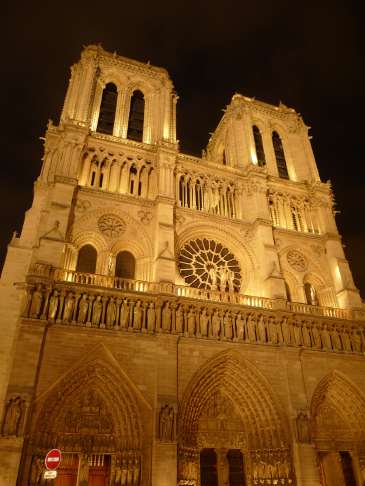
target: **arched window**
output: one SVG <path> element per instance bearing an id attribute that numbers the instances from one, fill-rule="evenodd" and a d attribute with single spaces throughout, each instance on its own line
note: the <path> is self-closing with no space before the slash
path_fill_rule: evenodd
<path id="1" fill-rule="evenodd" d="M 116 85 L 112 83 L 108 83 L 105 87 L 103 91 L 101 103 L 97 128 L 97 132 L 108 134 L 113 134 L 114 123 L 115 119 L 117 100 L 118 93 Z"/>
<path id="2" fill-rule="evenodd" d="M 130 252 L 126 251 L 118 252 L 116 259 L 115 272 L 115 276 L 126 279 L 135 279 L 135 258 Z"/>
<path id="3" fill-rule="evenodd" d="M 315 306 L 319 306 L 319 302 L 316 289 L 313 286 L 313 285 L 307 282 L 307 283 L 304 284 L 304 287 L 307 304 Z"/>
<path id="4" fill-rule="evenodd" d="M 142 142 L 143 140 L 144 111 L 145 105 L 144 96 L 142 92 L 136 89 L 131 97 L 129 118 L 128 125 L 127 138 L 135 141 Z"/>
<path id="5" fill-rule="evenodd" d="M 76 272 L 91 273 L 95 273 L 96 268 L 97 252 L 95 248 L 91 244 L 86 244 L 79 250 L 76 268 Z"/>
<path id="6" fill-rule="evenodd" d="M 217 457 L 216 452 L 212 449 L 203 449 L 200 453 L 200 482 L 201 486 L 218 486 L 217 461 Z"/>
<path id="7" fill-rule="evenodd" d="M 130 194 L 134 194 L 136 193 L 138 188 L 137 189 L 136 183 L 137 185 L 137 167 L 136 169 L 135 165 L 132 165 L 130 169 L 130 179 L 129 190 Z"/>
<path id="8" fill-rule="evenodd" d="M 290 289 L 288 284 L 285 280 L 285 286 L 287 301 L 291 302 L 292 300 Z"/>
<path id="9" fill-rule="evenodd" d="M 254 125 L 253 128 L 253 133 L 255 145 L 256 154 L 257 158 L 257 162 L 260 167 L 262 167 L 266 165 L 265 153 L 264 152 L 262 137 L 261 133 L 258 127 Z"/>
<path id="10" fill-rule="evenodd" d="M 286 179 L 289 179 L 289 175 L 288 172 L 287 167 L 282 141 L 279 135 L 275 130 L 272 134 L 272 138 L 273 146 L 275 154 L 279 177 Z"/>
<path id="11" fill-rule="evenodd" d="M 226 153 L 225 150 L 223 150 L 222 155 L 222 161 L 223 165 L 227 165 Z"/>

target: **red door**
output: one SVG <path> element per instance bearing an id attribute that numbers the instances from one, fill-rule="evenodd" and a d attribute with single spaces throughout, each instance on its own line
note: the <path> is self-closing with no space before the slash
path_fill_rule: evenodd
<path id="1" fill-rule="evenodd" d="M 110 468 L 110 456 L 98 455 L 94 455 L 96 456 L 92 456 L 91 465 L 89 462 L 89 467 L 88 486 L 108 486 L 109 482 Z"/>
<path id="2" fill-rule="evenodd" d="M 76 486 L 77 482 L 78 469 L 79 459 L 77 454 L 62 454 L 62 461 L 57 471 L 57 477 L 55 481 L 55 486 Z"/>

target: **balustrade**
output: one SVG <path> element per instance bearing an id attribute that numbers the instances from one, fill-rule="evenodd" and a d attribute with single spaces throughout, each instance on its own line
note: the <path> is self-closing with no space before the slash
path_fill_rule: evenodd
<path id="1" fill-rule="evenodd" d="M 224 292 L 217 290 L 201 289 L 193 287 L 163 282 L 149 282 L 141 280 L 124 279 L 119 277 L 79 272 L 62 269 L 55 269 L 47 265 L 36 263 L 30 269 L 29 275 L 30 279 L 51 280 L 84 286 L 92 286 L 128 292 L 134 292 L 158 294 L 168 294 L 173 295 L 179 298 L 185 298 L 209 301 L 225 304 L 231 304 L 264 309 L 278 309 L 285 310 L 289 312 L 309 315 L 351 320 L 365 320 L 365 312 L 358 310 L 352 311 L 349 309 L 344 309 L 320 306 L 314 306 L 298 302 L 293 302 L 277 299 L 271 299 L 263 297 L 246 295 L 236 292 Z"/>
<path id="2" fill-rule="evenodd" d="M 213 301 L 207 291 L 204 304 L 195 302 L 197 288 L 183 294 L 184 287 L 176 287 L 171 284 L 164 288 L 155 284 L 148 288 L 149 295 L 144 291 L 140 292 L 136 286 L 139 281 L 130 281 L 132 285 L 121 292 L 117 289 L 93 289 L 58 281 L 48 285 L 41 283 L 29 286 L 23 318 L 41 319 L 62 324 L 147 333 L 163 332 L 198 338 L 263 344 L 296 346 L 329 351 L 361 353 L 365 352 L 364 323 L 339 320 L 334 321 L 329 317 L 317 318 L 296 314 L 277 315 L 270 306 L 272 301 L 244 296 L 243 300 L 238 299 L 233 302 L 225 300 Z"/>

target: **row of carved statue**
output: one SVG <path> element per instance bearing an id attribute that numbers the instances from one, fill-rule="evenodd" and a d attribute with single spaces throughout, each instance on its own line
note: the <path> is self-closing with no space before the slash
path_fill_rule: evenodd
<path id="1" fill-rule="evenodd" d="M 263 449 L 250 452 L 250 456 L 245 467 L 251 470 L 251 477 L 254 484 L 281 484 L 286 485 L 292 483 L 294 475 L 290 453 L 289 449 L 283 448 L 277 449 Z M 179 479 L 179 485 L 194 485 L 198 483 L 201 457 L 198 450 L 189 450 L 182 447 L 179 451 L 178 471 Z M 220 470 L 222 477 L 226 476 L 229 481 L 229 462 L 228 460 L 229 450 L 220 451 L 220 459 L 216 456 L 217 466 Z M 224 461 L 220 460 L 224 457 Z"/>
<path id="2" fill-rule="evenodd" d="M 30 318 L 45 319 L 54 322 L 100 328 L 137 331 L 150 333 L 159 332 L 174 333 L 192 337 L 208 338 L 255 343 L 284 344 L 319 349 L 360 353 L 365 351 L 365 341 L 364 328 L 359 325 L 346 324 L 340 321 L 301 319 L 295 315 L 286 314 L 280 316 L 253 310 L 241 310 L 237 308 L 233 311 L 208 305 L 191 305 L 180 300 L 155 301 L 143 299 L 129 299 L 121 296 L 92 294 L 46 288 L 39 284 L 28 292 L 28 298 L 23 315 Z"/>

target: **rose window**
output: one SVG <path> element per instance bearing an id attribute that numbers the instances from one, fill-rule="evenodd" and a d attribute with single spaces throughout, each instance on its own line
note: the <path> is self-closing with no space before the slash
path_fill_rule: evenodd
<path id="1" fill-rule="evenodd" d="M 226 248 L 222 244 L 218 243 L 213 240 L 203 239 L 197 239 L 187 242 L 180 251 L 179 262 L 179 266 L 180 272 L 186 283 L 191 286 L 196 288 L 235 292 L 239 292 L 241 281 L 241 271 L 238 263 L 234 255 Z"/>
<path id="2" fill-rule="evenodd" d="M 115 238 L 121 235 L 125 231 L 126 225 L 124 221 L 116 215 L 110 214 L 105 214 L 99 218 L 98 223 L 98 227 L 101 232 L 108 237 Z"/>
<path id="3" fill-rule="evenodd" d="M 299 272 L 304 272 L 307 268 L 307 262 L 304 256 L 298 251 L 294 250 L 290 250 L 287 254 L 287 260 L 291 267 L 295 270 Z"/>

